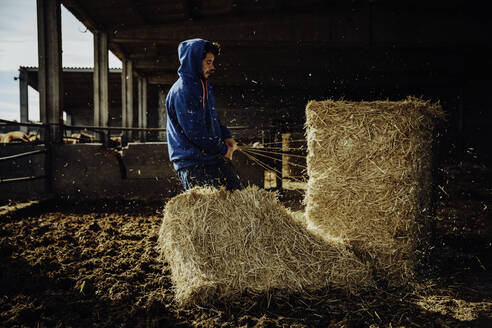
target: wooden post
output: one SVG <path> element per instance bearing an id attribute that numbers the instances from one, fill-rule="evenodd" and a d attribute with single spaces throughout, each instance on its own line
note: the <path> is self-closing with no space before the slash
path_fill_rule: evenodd
<path id="1" fill-rule="evenodd" d="M 143 86 L 142 88 L 143 81 L 142 77 L 138 77 L 137 82 L 137 103 L 138 109 L 137 108 L 138 117 L 137 127 L 141 128 L 143 124 L 142 119 L 142 106 L 143 108 L 142 99 L 142 92 Z M 143 141 L 143 135 L 142 131 L 138 131 L 139 140 Z"/>
<path id="2" fill-rule="evenodd" d="M 147 118 L 148 106 L 147 102 L 148 96 L 148 83 L 147 78 L 144 78 L 142 83 L 142 126 L 143 128 L 147 128 L 148 124 Z M 143 141 L 146 141 L 147 137 L 147 132 L 143 130 Z"/>
<path id="3" fill-rule="evenodd" d="M 122 119 L 122 127 L 134 127 L 133 116 L 133 64 L 131 60 L 124 58 L 122 62 Z M 131 131 L 127 131 L 126 134 L 128 140 L 132 140 L 133 135 Z"/>
<path id="4" fill-rule="evenodd" d="M 290 162 L 290 158 L 287 154 L 282 154 L 282 187 L 283 187 L 289 184 L 290 180 L 288 179 L 291 175 L 289 163 Z M 282 152 L 288 152 L 290 148 L 290 143 L 291 133 L 283 133 L 282 136 Z"/>
<path id="5" fill-rule="evenodd" d="M 47 143 L 58 143 L 62 141 L 61 125 L 63 124 L 62 109 L 62 74 L 61 15 L 60 0 L 37 0 L 38 47 L 38 61 L 39 65 L 38 74 L 38 88 L 40 100 L 40 117 L 42 122 L 49 125 L 49 131 L 42 131 L 42 138 Z"/>
<path id="6" fill-rule="evenodd" d="M 138 80 L 138 128 L 146 128 L 147 126 L 147 79 L 143 77 L 139 77 Z M 144 130 L 139 133 L 141 141 L 146 141 L 146 136 L 147 134 Z"/>
<path id="7" fill-rule="evenodd" d="M 121 100 L 122 104 L 121 113 L 122 121 L 121 126 L 123 127 L 127 127 L 127 119 L 128 121 L 127 114 L 127 104 L 126 99 L 127 101 L 126 92 L 126 86 L 127 88 L 126 79 L 126 71 L 127 65 L 126 66 L 126 61 L 125 57 L 122 61 L 121 83 Z M 124 131 L 123 134 L 127 134 Z"/>
<path id="8" fill-rule="evenodd" d="M 159 96 L 158 103 L 158 128 L 166 128 L 167 122 L 167 115 L 165 103 L 167 92 L 160 87 L 159 89 L 158 98 Z M 166 139 L 166 132 L 164 131 L 159 131 L 159 141 L 165 141 Z"/>
<path id="9" fill-rule="evenodd" d="M 28 74 L 22 68 L 19 73 L 19 83 L 20 105 L 20 122 L 27 123 L 29 119 L 28 96 Z M 28 127 L 24 126 L 20 126 L 20 130 L 26 133 L 28 132 Z"/>
<path id="10" fill-rule="evenodd" d="M 94 126 L 108 127 L 109 118 L 109 108 L 108 85 L 109 70 L 108 57 L 108 41 L 107 32 L 96 31 L 94 34 L 94 72 L 93 76 L 94 96 Z M 100 132 L 100 141 L 107 142 L 108 135 L 107 131 Z"/>
<path id="11" fill-rule="evenodd" d="M 45 174 L 45 187 L 47 192 L 51 193 L 53 189 L 52 179 L 53 175 L 53 167 L 52 163 L 53 159 L 52 147 L 54 143 L 61 143 L 62 139 L 62 131 L 61 127 L 63 123 L 62 108 L 63 104 L 62 89 L 62 50 L 61 27 L 61 7 L 60 0 L 37 0 L 38 55 L 38 83 L 40 114 L 40 119 L 44 124 L 48 124 L 47 128 L 41 130 L 41 137 L 46 146 L 45 164 L 44 168 Z"/>
<path id="12" fill-rule="evenodd" d="M 264 189 L 269 189 L 276 188 L 277 186 L 277 182 L 276 175 L 275 171 L 269 170 L 264 170 Z"/>

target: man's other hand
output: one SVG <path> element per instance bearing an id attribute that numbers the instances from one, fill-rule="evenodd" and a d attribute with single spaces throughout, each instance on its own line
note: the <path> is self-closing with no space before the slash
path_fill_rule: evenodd
<path id="1" fill-rule="evenodd" d="M 238 149 L 238 147 L 236 141 L 232 138 L 226 138 L 228 139 L 224 139 L 224 142 L 228 148 L 227 153 L 223 156 L 227 159 L 232 160 L 232 156 L 234 151 Z"/>
<path id="2" fill-rule="evenodd" d="M 228 147 L 227 153 L 224 156 L 224 158 L 231 160 L 232 160 L 232 157 L 233 151 L 231 147 Z"/>

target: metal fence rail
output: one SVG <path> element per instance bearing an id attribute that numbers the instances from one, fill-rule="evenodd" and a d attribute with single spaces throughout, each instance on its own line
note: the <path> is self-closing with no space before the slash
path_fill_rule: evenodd
<path id="1" fill-rule="evenodd" d="M 72 129 L 77 130 L 84 130 L 82 129 L 97 131 L 110 131 L 114 130 L 121 131 L 166 131 L 166 128 L 147 128 L 125 127 L 104 127 L 98 126 L 76 125 L 63 125 L 63 129 L 70 130 Z"/>
<path id="2" fill-rule="evenodd" d="M 10 125 L 13 126 L 24 126 L 37 128 L 45 132 L 41 134 L 41 144 L 44 144 L 45 148 L 43 149 L 25 152 L 13 155 L 5 156 L 0 158 L 0 162 L 31 156 L 44 153 L 45 155 L 44 169 L 45 175 L 35 176 L 30 176 L 7 178 L 0 178 L 0 184 L 9 183 L 39 179 L 46 179 L 46 188 L 47 192 L 51 192 L 51 173 L 52 161 L 50 148 L 53 143 L 61 142 L 63 140 L 55 140 L 51 139 L 49 126 L 59 126 L 61 131 L 74 130 L 80 130 L 92 131 L 99 135 L 99 140 L 102 141 L 105 146 L 107 146 L 109 141 L 109 135 L 111 131 L 118 131 L 131 133 L 133 130 L 141 133 L 150 132 L 165 132 L 167 128 L 150 128 L 128 127 L 120 127 L 110 126 L 106 127 L 86 125 L 69 125 L 53 123 L 37 123 L 19 122 L 0 119 L 0 126 Z M 229 126 L 229 130 L 246 130 L 252 128 L 249 126 Z M 145 136 L 141 139 L 145 140 Z M 64 133 L 62 132 L 62 138 Z"/>
<path id="3" fill-rule="evenodd" d="M 148 128 L 126 127 L 104 127 L 98 126 L 78 125 L 63 125 L 63 129 L 67 129 L 68 130 L 72 129 L 79 130 L 83 129 L 92 130 L 107 130 L 112 131 L 110 130 L 127 131 L 166 131 L 166 128 Z M 243 129 L 247 129 L 251 127 L 248 126 L 229 126 L 228 129 L 235 130 Z"/>
<path id="4" fill-rule="evenodd" d="M 49 172 L 50 165 L 49 150 L 49 145 L 45 143 L 45 148 L 37 150 L 29 151 L 13 155 L 5 156 L 0 158 L 0 162 L 31 156 L 39 154 L 44 154 L 45 158 L 44 165 L 44 172 L 48 174 L 36 176 L 28 176 L 8 178 L 0 178 L 0 184 L 8 183 L 12 183 L 24 181 L 29 181 L 39 179 L 46 179 L 46 189 L 49 193 L 50 189 Z M 17 126 L 21 126 L 34 127 L 42 129 L 46 129 L 49 125 L 40 123 L 32 123 L 11 121 L 3 119 L 0 119 L 0 126 L 10 125 Z M 49 134 L 49 130 L 47 130 Z"/>
<path id="5" fill-rule="evenodd" d="M 38 150 L 27 152 L 14 155 L 2 157 L 1 156 L 0 161 L 8 160 L 18 158 L 24 157 L 32 155 L 46 152 L 46 149 L 40 149 L 42 150 Z"/>
<path id="6" fill-rule="evenodd" d="M 37 127 L 44 128 L 48 125 L 40 123 L 27 123 L 12 121 L 1 119 L 0 118 L 0 123 L 4 123 L 1 125 L 11 125 L 24 126 Z"/>
<path id="7" fill-rule="evenodd" d="M 30 176 L 24 177 L 8 178 L 4 179 L 0 178 L 0 184 L 3 183 L 7 183 L 23 181 L 33 180 L 37 179 L 46 178 L 46 175 L 43 175 L 39 176 Z"/>

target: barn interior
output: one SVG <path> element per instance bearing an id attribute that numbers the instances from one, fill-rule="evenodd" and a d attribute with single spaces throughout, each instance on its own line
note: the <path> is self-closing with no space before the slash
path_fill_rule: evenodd
<path id="1" fill-rule="evenodd" d="M 486 92 L 491 86 L 490 46 L 486 32 L 491 24 L 479 4 L 467 4 L 463 1 L 405 1 L 396 3 L 389 1 L 230 1 L 131 1 L 117 5 L 112 2 L 67 0 L 52 4 L 40 1 L 38 7 L 39 69 L 20 68 L 21 73 L 40 93 L 40 118 L 49 127 L 45 144 L 53 147 L 52 155 L 64 153 L 63 137 L 89 127 L 96 140 L 106 145 L 110 136 L 122 136 L 137 148 L 141 142 L 165 142 L 165 99 L 167 91 L 177 78 L 177 46 L 183 39 L 202 38 L 221 43 L 221 53 L 216 62 L 217 69 L 212 79 L 218 112 L 224 124 L 232 129 L 236 138 L 245 142 L 276 143 L 280 148 L 283 134 L 285 141 L 303 139 L 306 103 L 310 100 L 334 99 L 361 100 L 399 100 L 413 96 L 440 102 L 448 117 L 442 131 L 438 148 L 441 160 L 458 159 L 471 154 L 485 161 L 490 160 L 488 143 L 491 102 Z M 111 167 L 108 172 L 118 174 L 121 170 L 146 172 L 137 187 L 125 180 L 97 189 L 90 174 L 78 179 L 84 187 L 67 190 L 58 176 L 77 175 L 56 166 L 63 160 L 51 157 L 51 168 L 39 175 L 47 176 L 46 193 L 98 198 L 115 195 L 138 198 L 147 197 L 136 191 L 120 194 L 125 189 L 145 190 L 143 179 L 162 179 L 169 173 L 140 167 L 142 163 L 125 162 L 126 167 Z M 60 7 L 61 3 L 94 34 L 94 69 L 62 69 Z M 250 170 L 251 160 L 239 153 L 235 162 L 247 183 L 265 186 L 265 173 L 282 172 L 282 161 L 262 158 L 269 169 Z M 26 190 L 29 183 L 42 184 L 39 180 L 0 186 L 12 197 L 17 189 Z M 108 69 L 108 50 L 122 61 L 123 68 L 119 74 Z M 165 144 L 148 145 L 144 149 L 163 154 L 156 162 L 167 162 Z M 177 192 L 176 188 L 159 185 L 154 198 Z M 97 153 L 99 148 L 88 145 L 69 145 L 81 148 L 77 152 Z M 273 185 L 281 186 L 288 176 L 285 171 Z M 18 151 L 3 147 L 3 154 L 11 156 Z M 3 176 L 3 180 L 26 175 L 19 173 Z M 302 170 L 294 170 L 294 175 L 305 181 Z M 89 170 L 102 164 L 85 161 Z M 21 101 L 21 114 L 26 112 L 27 100 Z M 68 113 L 69 121 L 63 121 L 62 112 Z M 149 167 L 160 166 L 147 160 Z M 29 120 L 24 113 L 20 121 Z M 33 161 L 44 161 L 41 155 Z"/>
<path id="2" fill-rule="evenodd" d="M 490 220 L 492 182 L 490 140 L 492 71 L 490 35 L 491 23 L 486 4 L 461 0 L 444 1 L 336 0 L 119 0 L 38 0 L 39 68 L 20 68 L 27 80 L 19 79 L 39 91 L 41 124 L 29 123 L 26 115 L 20 115 L 25 131 L 40 131 L 40 142 L 0 144 L 0 206 L 20 200 L 51 199 L 22 209 L 22 204 L 2 212 L 0 266 L 5 269 L 0 284 L 9 296 L 20 296 L 2 299 L 0 321 L 6 325 L 85 326 L 97 323 L 103 326 L 301 326 L 417 326 L 488 327 L 492 322 L 492 282 L 490 276 L 492 235 Z M 272 306 L 268 298 L 245 310 L 240 303 L 218 308 L 182 310 L 175 306 L 169 274 L 162 276 L 162 266 L 153 247 L 162 216 L 149 201 L 164 201 L 183 190 L 167 156 L 164 98 L 177 77 L 177 44 L 189 38 L 201 38 L 221 43 L 221 54 L 216 60 L 216 72 L 210 79 L 221 119 L 242 145 L 259 144 L 303 148 L 306 105 L 309 100 L 400 100 L 413 96 L 441 103 L 447 117 L 436 135 L 433 198 L 435 206 L 431 248 L 427 249 L 432 279 L 420 286 L 419 296 L 402 289 L 375 295 L 362 295 L 343 303 L 343 296 L 326 291 L 310 300 L 295 296 Z M 299 210 L 305 181 L 304 159 L 279 155 L 278 160 L 251 157 L 236 151 L 233 161 L 243 182 L 276 190 L 287 205 Z M 94 34 L 94 69 L 62 68 L 60 6 L 64 6 Z M 63 139 L 82 130 L 95 138 L 88 143 L 65 143 Z M 122 71 L 109 70 L 107 59 L 108 50 L 122 60 Z M 121 144 L 112 148 L 109 137 L 122 137 Z M 11 282 L 24 286 L 20 293 Z M 32 251 L 27 245 L 36 240 Z M 63 121 L 63 112 L 71 119 Z"/>

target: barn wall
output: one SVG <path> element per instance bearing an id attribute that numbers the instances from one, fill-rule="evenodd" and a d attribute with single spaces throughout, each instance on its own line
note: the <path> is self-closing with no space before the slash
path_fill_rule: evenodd
<path id="1" fill-rule="evenodd" d="M 117 159 L 115 152 L 106 150 L 99 144 L 91 144 L 59 145 L 54 148 L 53 153 L 55 157 L 53 183 L 54 192 L 62 197 L 74 199 L 90 199 L 113 198 L 155 200 L 174 195 L 182 191 L 180 182 L 168 158 L 167 144 L 159 142 L 150 143 L 130 143 L 127 148 L 124 148 L 121 156 L 126 172 L 126 178 L 122 177 L 120 164 Z M 241 178 L 245 184 L 263 185 L 263 170 L 251 163 L 242 155 L 238 153 L 235 156 L 234 164 Z"/>
<path id="2" fill-rule="evenodd" d="M 168 158 L 167 144 L 160 142 L 150 142 L 148 143 L 130 143 L 122 152 L 119 163 L 116 151 L 104 149 L 101 144 L 64 144 L 54 145 L 52 149 L 53 163 L 53 171 L 52 190 L 54 194 L 64 198 L 77 200 L 86 199 L 128 199 L 157 200 L 174 195 L 182 191 L 181 184 Z M 14 161 L 0 161 L 0 179 L 28 176 L 37 176 L 44 175 L 44 154 L 14 160 Z M 0 201 L 34 199 L 47 196 L 44 179 L 30 181 L 0 184 Z M 233 162 L 242 181 L 246 185 L 255 185 L 262 186 L 264 174 L 262 168 L 251 162 L 243 155 L 238 152 L 234 154 Z M 8 156 L 45 147 L 41 145 L 19 144 L 0 144 L 0 157 Z M 123 177 L 120 163 L 124 165 L 125 177 Z"/>
<path id="3" fill-rule="evenodd" d="M 128 148 L 124 150 L 121 157 L 126 171 L 126 178 L 122 177 L 121 169 L 116 152 L 104 149 L 100 144 L 77 144 L 73 145 L 59 145 L 54 148 L 53 155 L 56 160 L 54 164 L 53 188 L 55 193 L 65 198 L 86 199 L 118 198 L 129 199 L 158 199 L 176 193 L 176 179 L 166 157 L 167 153 L 163 151 L 165 145 L 141 145 L 129 144 Z"/>

